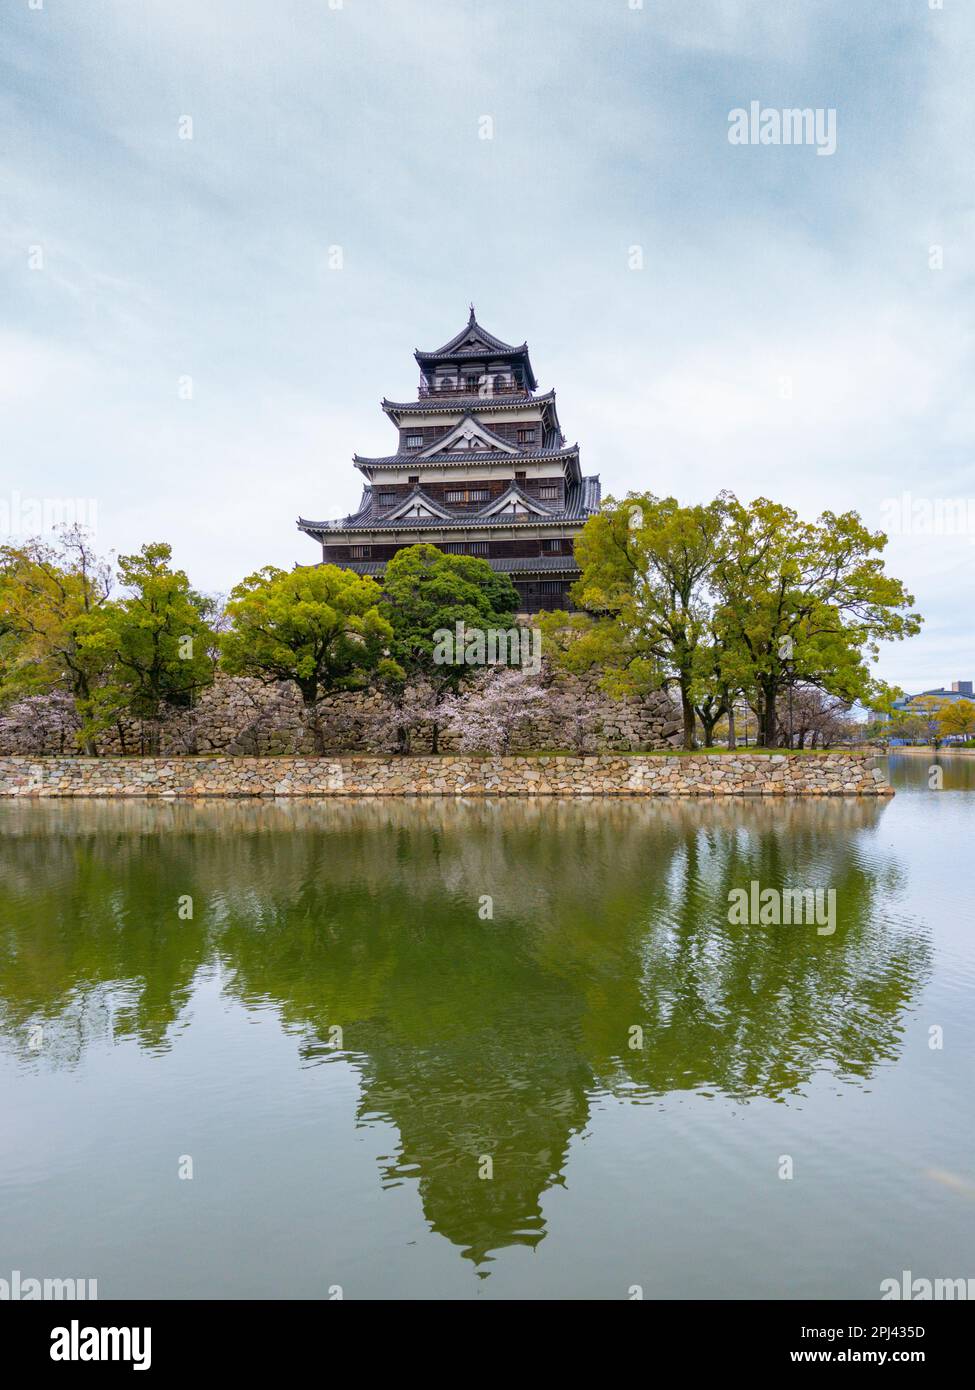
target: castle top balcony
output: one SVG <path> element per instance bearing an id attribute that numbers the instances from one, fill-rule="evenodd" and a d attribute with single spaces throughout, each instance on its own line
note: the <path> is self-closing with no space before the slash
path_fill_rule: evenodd
<path id="1" fill-rule="evenodd" d="M 434 382 L 421 378 L 419 389 L 419 399 L 445 399 L 465 397 L 477 397 L 487 400 L 497 397 L 529 399 L 531 394 L 521 381 L 481 373 L 477 374 L 468 373 Z"/>

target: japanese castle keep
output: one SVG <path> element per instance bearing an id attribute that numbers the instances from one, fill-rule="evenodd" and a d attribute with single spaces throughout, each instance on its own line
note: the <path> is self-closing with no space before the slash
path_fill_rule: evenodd
<path id="1" fill-rule="evenodd" d="M 512 347 L 485 331 L 476 321 L 473 306 L 466 327 L 438 350 L 414 352 L 420 371 L 418 398 L 408 402 L 382 401 L 382 408 L 399 433 L 396 451 L 382 458 L 353 457 L 365 481 L 358 511 L 338 521 L 298 520 L 298 527 L 322 545 L 322 561 L 379 577 L 388 558 L 404 547 L 427 541 L 448 552 L 482 556 L 497 570 L 509 573 L 520 595 L 522 613 L 569 607 L 568 590 L 580 573 L 573 557 L 573 539 L 599 504 L 599 479 L 581 474 L 578 444 L 567 445 L 558 420 L 554 390 L 539 394 L 526 343 Z"/>

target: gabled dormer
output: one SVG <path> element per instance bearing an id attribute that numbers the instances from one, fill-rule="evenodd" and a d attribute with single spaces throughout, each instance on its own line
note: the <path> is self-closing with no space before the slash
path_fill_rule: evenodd
<path id="1" fill-rule="evenodd" d="M 545 517 L 553 515 L 558 509 L 539 502 L 537 498 L 531 497 L 516 483 L 512 483 L 502 495 L 491 502 L 477 513 L 479 518 L 499 517 L 508 517 L 512 518 L 523 517 L 528 518 L 532 516 Z"/>
<path id="2" fill-rule="evenodd" d="M 383 518 L 384 522 L 399 520 L 422 520 L 439 519 L 447 521 L 452 520 L 452 513 L 432 498 L 420 486 L 415 486 L 399 506 L 385 514 Z"/>
<path id="3" fill-rule="evenodd" d="M 519 449 L 468 413 L 456 427 L 440 437 L 416 456 L 420 459 L 430 459 L 440 454 L 466 452 L 516 454 Z"/>

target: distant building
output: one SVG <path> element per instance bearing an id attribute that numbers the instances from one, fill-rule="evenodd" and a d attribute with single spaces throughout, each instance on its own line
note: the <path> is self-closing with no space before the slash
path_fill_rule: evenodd
<path id="1" fill-rule="evenodd" d="M 911 695 L 907 695 L 892 703 L 892 710 L 907 711 L 917 701 L 930 698 L 943 703 L 949 703 L 960 700 L 969 700 L 975 702 L 975 693 L 973 693 L 973 680 L 957 680 L 952 682 L 951 689 L 944 688 L 930 689 Z M 875 712 L 875 717 L 883 719 L 889 717 L 880 712 Z"/>
<path id="2" fill-rule="evenodd" d="M 912 703 L 920 699 L 933 698 L 947 703 L 963 699 L 968 700 L 975 700 L 973 693 L 973 682 L 969 680 L 957 680 L 952 682 L 951 689 L 940 688 L 923 691 L 917 694 L 906 696 L 892 705 L 894 709 L 908 709 Z"/>
<path id="3" fill-rule="evenodd" d="M 567 591 L 580 575 L 573 553 L 573 540 L 600 504 L 599 478 L 582 475 L 578 444 L 567 444 L 557 416 L 554 390 L 539 394 L 526 343 L 512 347 L 479 326 L 472 305 L 467 325 L 438 350 L 414 352 L 421 373 L 417 401 L 382 401 L 382 409 L 399 433 L 396 452 L 383 458 L 353 457 L 366 482 L 357 511 L 338 521 L 299 520 L 297 527 L 322 545 L 322 561 L 380 578 L 389 559 L 402 548 L 426 541 L 447 552 L 481 556 L 497 571 L 509 574 L 518 592 L 522 614 L 571 607 Z"/>

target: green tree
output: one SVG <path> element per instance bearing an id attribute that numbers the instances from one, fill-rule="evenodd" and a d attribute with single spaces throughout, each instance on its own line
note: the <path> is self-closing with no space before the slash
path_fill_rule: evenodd
<path id="1" fill-rule="evenodd" d="M 406 682 L 419 680 L 429 683 L 436 704 L 457 691 L 463 681 L 477 669 L 463 664 L 438 663 L 435 657 L 437 645 L 434 634 L 445 629 L 454 632 L 459 622 L 467 629 L 509 629 L 518 605 L 518 594 L 509 576 L 494 571 L 485 559 L 446 553 L 427 543 L 400 549 L 387 564 L 383 582 L 384 601 L 383 610 L 392 628 L 391 653 L 399 669 L 399 677 L 389 684 L 394 706 L 403 700 Z M 405 723 L 400 726 L 399 747 L 407 752 L 409 731 Z M 432 750 L 437 751 L 439 724 L 431 723 Z"/>
<path id="2" fill-rule="evenodd" d="M 381 611 L 382 591 L 372 579 L 332 565 L 299 566 L 288 572 L 269 566 L 245 579 L 233 589 L 225 609 L 231 628 L 220 637 L 223 668 L 230 673 L 256 677 L 264 682 L 291 681 L 298 687 L 314 737 L 317 751 L 324 751 L 324 734 L 319 716 L 319 701 L 331 692 L 365 687 L 373 677 L 394 678 L 399 669 L 388 653 L 394 629 Z"/>
<path id="3" fill-rule="evenodd" d="M 881 555 L 887 537 L 868 531 L 857 514 L 825 512 L 815 523 L 803 522 L 794 510 L 760 497 L 748 507 L 730 495 L 725 498 L 725 528 L 713 571 L 719 625 L 735 680 L 753 699 L 764 745 L 774 748 L 778 741 L 777 704 L 781 691 L 796 681 L 815 686 L 850 703 L 876 704 L 880 687 L 870 674 L 869 663 L 877 658 L 879 641 L 905 638 L 918 632 L 921 620 L 913 610 L 913 599 L 900 581 L 885 573 Z"/>
<path id="4" fill-rule="evenodd" d="M 638 694 L 667 687 L 677 691 L 682 711 L 684 748 L 694 748 L 696 703 L 710 732 L 723 710 L 721 663 L 716 647 L 708 585 L 722 541 L 725 506 L 720 499 L 708 505 L 681 506 L 675 499 L 632 493 L 620 502 L 609 497 L 600 512 L 589 519 L 576 541 L 576 557 L 583 573 L 571 592 L 582 612 L 550 615 L 542 624 L 557 662 L 574 671 L 602 668 L 601 685 L 615 695 Z"/>
<path id="5" fill-rule="evenodd" d="M 904 692 L 900 687 L 877 681 L 875 691 L 869 707 L 870 718 L 864 731 L 865 737 L 869 740 L 881 740 L 885 742 L 892 737 L 902 737 L 896 730 L 901 711 L 895 708 L 896 703 L 904 699 Z"/>
<path id="6" fill-rule="evenodd" d="M 7 698 L 16 692 L 9 688 L 17 670 L 25 642 L 25 635 L 17 619 L 17 587 L 21 580 L 22 562 L 19 553 L 12 546 L 0 547 L 0 698 L 6 693 Z"/>
<path id="7" fill-rule="evenodd" d="M 946 702 L 937 717 L 941 732 L 945 736 L 956 736 L 969 737 L 975 734 L 975 703 L 964 698 L 956 701 Z"/>
<path id="8" fill-rule="evenodd" d="M 923 742 L 925 735 L 925 729 L 921 719 L 918 714 L 912 712 L 909 708 L 892 711 L 888 731 L 891 737 L 906 740 L 914 743 Z"/>
<path id="9" fill-rule="evenodd" d="M 911 700 L 907 713 L 917 741 L 929 743 L 936 749 L 940 747 L 944 734 L 942 718 L 946 703 L 936 696 L 924 695 Z"/>
<path id="10" fill-rule="evenodd" d="M 109 655 L 88 639 L 111 605 L 112 575 L 110 565 L 94 553 L 88 536 L 79 526 L 63 529 L 52 543 L 31 539 L 21 545 L 0 547 L 0 695 L 4 700 L 63 690 L 72 696 L 81 728 L 80 744 L 89 755 L 97 753 L 97 735 L 110 719 Z"/>
<path id="11" fill-rule="evenodd" d="M 708 632 L 701 642 L 695 663 L 695 678 L 692 683 L 692 694 L 695 712 L 702 728 L 704 747 L 713 746 L 716 728 L 720 723 L 726 732 L 729 750 L 737 746 L 735 709 L 740 697 L 742 675 L 732 647 L 726 645 L 719 613 L 712 612 Z"/>
<path id="12" fill-rule="evenodd" d="M 188 708 L 199 691 L 212 682 L 214 673 L 214 637 L 210 624 L 216 605 L 193 589 L 184 571 L 171 568 L 172 551 L 166 542 L 145 544 L 137 554 L 118 557 L 118 575 L 126 594 L 103 610 L 81 633 L 82 646 L 102 656 L 111 672 L 109 697 L 119 715 L 126 714 L 143 721 L 150 753 L 158 753 L 161 724 L 168 711 Z"/>

